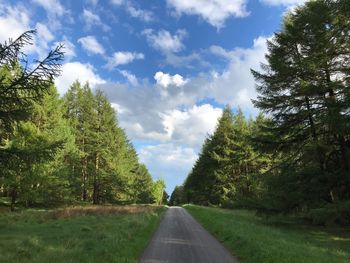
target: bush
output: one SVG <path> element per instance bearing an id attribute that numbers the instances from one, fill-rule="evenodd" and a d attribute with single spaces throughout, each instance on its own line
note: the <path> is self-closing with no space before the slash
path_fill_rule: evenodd
<path id="1" fill-rule="evenodd" d="M 320 208 L 315 209 L 311 209 L 307 216 L 307 218 L 311 220 L 314 224 L 321 225 L 328 225 L 337 224 L 346 225 L 350 225 L 350 201 L 342 201 L 344 202 L 340 202 L 329 204 L 328 204 Z"/>

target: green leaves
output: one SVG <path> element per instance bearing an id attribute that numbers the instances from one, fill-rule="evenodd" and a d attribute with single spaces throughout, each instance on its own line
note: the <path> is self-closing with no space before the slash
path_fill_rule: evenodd
<path id="1" fill-rule="evenodd" d="M 261 127 L 267 121 L 261 114 L 256 121 L 251 119 L 247 121 L 240 109 L 236 114 L 233 114 L 230 107 L 226 106 L 216 128 L 214 134 L 207 138 L 197 161 L 185 182 L 184 189 L 187 195 L 188 201 L 201 204 L 212 204 L 226 206 L 231 206 L 243 200 L 241 199 L 250 198 L 258 194 L 260 185 L 257 175 L 269 167 L 270 159 L 269 155 L 256 148 L 257 144 L 253 139 L 253 135 L 260 137 L 262 134 Z"/>

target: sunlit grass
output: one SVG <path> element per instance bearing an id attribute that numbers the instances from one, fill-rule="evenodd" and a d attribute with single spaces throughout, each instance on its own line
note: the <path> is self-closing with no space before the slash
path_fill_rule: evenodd
<path id="1" fill-rule="evenodd" d="M 245 263 L 270 262 L 304 262 L 317 263 L 322 262 L 326 263 L 335 262 L 350 262 L 350 229 L 342 228 L 329 228 L 312 226 L 295 221 L 281 218 L 269 220 L 255 216 L 254 212 L 242 210 L 228 210 L 213 208 L 194 206 L 184 206 L 204 227 L 221 241 L 240 259 Z"/>
<path id="2" fill-rule="evenodd" d="M 60 209 L 52 212 L 40 210 L 27 210 L 15 213 L 1 213 L 0 218 L 0 262 L 135 262 L 142 253 L 159 223 L 165 210 L 164 207 L 131 206 L 123 207 L 85 207 Z"/>

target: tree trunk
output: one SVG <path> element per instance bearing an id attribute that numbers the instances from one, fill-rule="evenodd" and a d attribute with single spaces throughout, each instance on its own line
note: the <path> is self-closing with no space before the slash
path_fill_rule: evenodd
<path id="1" fill-rule="evenodd" d="M 99 189 L 98 177 L 99 167 L 99 157 L 97 153 L 96 152 L 95 161 L 95 172 L 93 182 L 93 204 L 98 204 L 99 202 L 99 197 L 98 193 Z"/>
<path id="2" fill-rule="evenodd" d="M 319 165 L 321 170 L 324 170 L 324 162 L 323 153 L 321 148 L 318 144 L 318 137 L 317 135 L 315 126 L 311 112 L 311 108 L 309 99 L 306 95 L 305 99 L 307 108 L 309 124 L 310 125 L 311 133 L 312 136 L 314 141 L 317 145 L 317 152 L 319 161 Z"/>
<path id="3" fill-rule="evenodd" d="M 17 192 L 16 188 L 14 188 L 12 189 L 10 195 L 11 193 L 11 211 L 14 211 L 15 209 L 15 205 L 17 196 Z"/>

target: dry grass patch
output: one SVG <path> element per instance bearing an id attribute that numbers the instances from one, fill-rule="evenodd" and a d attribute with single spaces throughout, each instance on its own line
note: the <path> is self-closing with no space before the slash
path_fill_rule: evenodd
<path id="1" fill-rule="evenodd" d="M 63 208 L 52 211 L 48 214 L 50 218 L 55 219 L 70 218 L 80 216 L 98 215 L 119 214 L 130 214 L 151 213 L 157 207 L 145 206 L 78 206 L 76 207 L 71 207 Z"/>

